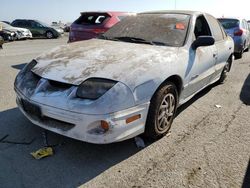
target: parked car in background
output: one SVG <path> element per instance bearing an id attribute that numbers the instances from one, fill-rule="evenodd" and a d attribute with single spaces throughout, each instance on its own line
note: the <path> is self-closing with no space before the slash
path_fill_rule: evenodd
<path id="1" fill-rule="evenodd" d="M 68 22 L 69 23 L 66 23 L 64 28 L 64 32 L 70 32 L 70 27 L 72 23 Z"/>
<path id="2" fill-rule="evenodd" d="M 113 26 L 125 17 L 129 15 L 131 15 L 131 13 L 123 12 L 82 12 L 80 17 L 75 21 L 72 24 L 70 30 L 69 38 L 69 42 L 73 42 L 77 41 L 86 40 L 98 37 L 99 35 L 104 33 Z"/>
<path id="3" fill-rule="evenodd" d="M 1 22 L 0 20 L 0 24 L 4 30 L 6 30 L 10 31 L 15 32 L 18 40 L 23 39 L 28 39 L 32 38 L 32 32 L 31 34 L 30 30 L 23 28 L 14 27 L 4 22 Z"/>
<path id="4" fill-rule="evenodd" d="M 154 139 L 158 139 L 168 132 L 175 116 L 177 107 L 185 103 L 200 91 L 209 85 L 216 82 L 223 83 L 231 67 L 233 61 L 234 43 L 232 38 L 226 35 L 221 25 L 213 16 L 201 12 L 183 11 L 161 11 L 137 14 L 136 16 L 129 16 L 114 26 L 98 39 L 92 39 L 61 46 L 34 59 L 17 75 L 14 86 L 17 96 L 17 103 L 20 109 L 28 119 L 38 126 L 69 137 L 88 142 L 101 144 L 122 141 L 143 133 Z"/>
<path id="5" fill-rule="evenodd" d="M 250 40 L 250 32 L 248 24 L 246 20 L 245 19 L 227 18 L 218 18 L 219 22 L 221 23 L 228 35 L 232 37 L 234 41 L 235 45 L 235 54 L 236 58 L 241 58 L 244 52 L 249 50 Z"/>
<path id="6" fill-rule="evenodd" d="M 3 48 L 4 40 L 0 35 L 0 49 L 2 49 Z M 1 32 L 1 31 L 0 30 L 0 32 Z"/>
<path id="7" fill-rule="evenodd" d="M 21 19 L 17 19 L 12 22 L 11 25 L 15 27 L 25 28 L 30 30 L 34 38 L 35 37 L 45 37 L 49 39 L 56 38 L 58 38 L 60 35 L 60 31 L 54 28 L 49 26 L 45 23 L 43 23 L 37 20 L 31 20 Z"/>
<path id="8" fill-rule="evenodd" d="M 52 22 L 51 27 L 55 28 L 61 35 L 64 34 L 64 24 L 61 22 Z"/>

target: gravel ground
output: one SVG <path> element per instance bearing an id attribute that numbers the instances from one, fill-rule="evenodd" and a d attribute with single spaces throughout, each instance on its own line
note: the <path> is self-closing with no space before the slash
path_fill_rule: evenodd
<path id="1" fill-rule="evenodd" d="M 147 147 L 141 150 L 136 147 L 133 139 L 119 143 L 107 145 L 95 145 L 81 142 L 48 132 L 48 138 L 49 144 L 55 145 L 55 155 L 38 161 L 31 157 L 30 153 L 44 146 L 43 130 L 29 122 L 18 109 L 15 103 L 15 94 L 13 90 L 14 79 L 19 70 L 29 61 L 41 53 L 61 44 L 66 44 L 67 37 L 53 40 L 30 40 L 4 44 L 4 50 L 0 50 L 0 139 L 7 135 L 9 136 L 3 141 L 17 142 L 16 144 L 0 142 L 0 187 L 26 187 L 74 187 L 82 185 L 84 187 L 231 187 L 250 187 L 250 100 L 250 53 L 245 53 L 243 58 L 234 62 L 233 68 L 226 83 L 222 85 L 214 85 L 204 90 L 180 108 L 169 135 L 154 143 L 146 142 Z M 221 108 L 214 107 L 221 104 Z"/>

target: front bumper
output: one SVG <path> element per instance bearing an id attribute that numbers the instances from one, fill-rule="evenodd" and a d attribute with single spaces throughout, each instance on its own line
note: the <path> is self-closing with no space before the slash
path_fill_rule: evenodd
<path id="1" fill-rule="evenodd" d="M 43 128 L 62 135 L 79 140 L 91 143 L 100 144 L 104 144 L 122 141 L 128 139 L 132 138 L 144 132 L 147 115 L 149 106 L 149 102 L 121 111 L 113 113 L 100 115 L 78 113 L 65 110 L 31 101 L 21 93 L 16 90 L 17 96 L 17 103 L 20 109 L 25 116 L 33 123 Z M 29 105 L 34 105 L 40 109 L 40 113 L 36 113 L 35 110 L 25 110 L 24 106 L 22 101 L 27 101 Z M 107 132 L 100 131 L 100 122 L 102 119 L 110 124 L 110 128 Z M 129 117 L 140 114 L 141 118 L 127 124 L 125 120 Z"/>

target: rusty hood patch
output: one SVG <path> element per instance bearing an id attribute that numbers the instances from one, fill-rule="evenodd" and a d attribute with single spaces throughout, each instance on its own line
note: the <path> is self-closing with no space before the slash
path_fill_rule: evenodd
<path id="1" fill-rule="evenodd" d="M 177 55 L 178 48 L 161 46 L 155 46 L 144 44 L 138 44 L 122 42 L 97 39 L 91 39 L 91 40 L 69 44 L 58 47 L 47 53 L 45 53 L 36 58 L 38 64 L 31 70 L 35 73 L 44 78 L 70 84 L 79 85 L 85 80 L 92 77 L 97 77 L 110 79 L 122 82 L 133 88 L 140 84 L 157 77 L 164 68 L 165 70 L 167 65 L 172 66 L 171 64 L 175 62 Z"/>

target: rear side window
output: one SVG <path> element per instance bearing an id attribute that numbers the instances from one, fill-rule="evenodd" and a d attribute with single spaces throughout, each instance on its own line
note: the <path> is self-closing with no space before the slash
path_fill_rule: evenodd
<path id="1" fill-rule="evenodd" d="M 218 20 L 213 17 L 209 15 L 205 16 L 207 17 L 212 33 L 212 34 L 215 39 L 215 41 L 220 41 L 224 39 L 221 27 L 218 21 Z"/>
<path id="2" fill-rule="evenodd" d="M 235 19 L 218 19 L 220 23 L 221 23 L 225 30 L 226 29 L 230 29 L 234 28 L 239 27 L 239 22 L 240 24 L 239 20 Z"/>
<path id="3" fill-rule="evenodd" d="M 99 25 L 103 23 L 104 21 L 110 17 L 108 14 L 90 13 L 86 14 L 82 14 L 74 23 L 76 24 L 91 25 Z"/>

